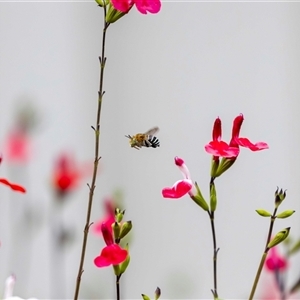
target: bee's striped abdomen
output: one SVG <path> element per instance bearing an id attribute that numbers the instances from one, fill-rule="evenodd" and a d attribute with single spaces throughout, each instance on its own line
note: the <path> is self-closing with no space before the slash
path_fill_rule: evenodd
<path id="1" fill-rule="evenodd" d="M 159 139 L 154 136 L 148 136 L 148 138 L 149 139 L 145 140 L 144 145 L 146 147 L 151 147 L 155 148 L 160 146 L 160 144 Z"/>

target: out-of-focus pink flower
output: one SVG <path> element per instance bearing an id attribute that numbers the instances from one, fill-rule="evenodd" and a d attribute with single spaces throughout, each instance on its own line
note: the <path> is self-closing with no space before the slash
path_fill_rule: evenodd
<path id="1" fill-rule="evenodd" d="M 171 187 L 167 187 L 162 190 L 162 194 L 164 198 L 178 199 L 187 194 L 191 196 L 195 195 L 195 188 L 190 176 L 190 173 L 182 158 L 176 157 L 175 158 L 175 164 L 178 166 L 184 177 L 184 179 L 182 180 L 176 181 L 174 185 Z"/>
<path id="2" fill-rule="evenodd" d="M 30 157 L 30 141 L 28 135 L 28 133 L 24 130 L 20 129 L 16 129 L 9 133 L 6 143 L 4 152 L 6 157 L 8 161 L 13 162 L 19 163 L 23 163 L 27 162 Z"/>
<path id="3" fill-rule="evenodd" d="M 3 299 L 8 300 L 24 300 L 24 299 L 19 297 L 13 296 L 13 291 L 16 280 L 16 278 L 13 274 L 6 279 L 5 286 L 4 295 Z M 35 298 L 29 298 L 26 300 L 38 300 Z"/>
<path id="4" fill-rule="evenodd" d="M 248 139 L 239 137 L 241 126 L 243 122 L 244 118 L 242 114 L 241 114 L 235 118 L 233 122 L 232 132 L 232 136 L 231 140 L 229 144 L 221 140 L 221 121 L 218 117 L 215 121 L 213 129 L 213 139 L 210 143 L 205 146 L 206 151 L 214 156 L 214 158 L 219 157 L 230 158 L 235 159 L 239 154 L 239 146 L 247 148 L 253 151 L 257 151 L 261 150 L 268 149 L 267 143 L 263 142 L 253 143 Z"/>
<path id="5" fill-rule="evenodd" d="M 115 244 L 111 244 L 111 245 L 104 247 L 101 252 L 99 256 L 97 256 L 94 260 L 94 264 L 98 267 L 104 267 L 112 265 L 117 265 L 121 263 L 126 259 L 128 254 L 127 250 L 121 248 L 119 245 Z"/>
<path id="6" fill-rule="evenodd" d="M 277 247 L 272 247 L 269 251 L 267 259 L 266 258 L 265 266 L 267 270 L 272 272 L 277 271 L 285 271 L 288 265 L 287 261 L 284 257 L 279 254 Z"/>
<path id="7" fill-rule="evenodd" d="M 107 226 L 110 230 L 112 233 L 112 225 L 115 221 L 115 207 L 114 200 L 110 198 L 109 198 L 104 201 L 105 211 L 105 217 L 100 220 L 94 223 L 91 228 L 93 233 L 97 235 L 102 235 L 102 224 L 106 224 Z"/>
<path id="8" fill-rule="evenodd" d="M 65 154 L 61 154 L 58 158 L 55 164 L 53 174 L 53 185 L 56 190 L 58 194 L 62 196 L 78 187 L 80 181 L 85 175 L 82 169 L 78 167 L 78 166 L 72 156 Z"/>
<path id="9" fill-rule="evenodd" d="M 139 12 L 143 14 L 147 14 L 147 12 L 152 13 L 157 13 L 160 11 L 161 5 L 161 1 L 159 0 L 111 0 L 111 2 L 114 8 L 124 13 L 128 13 L 128 12 L 132 7 L 135 4 Z"/>

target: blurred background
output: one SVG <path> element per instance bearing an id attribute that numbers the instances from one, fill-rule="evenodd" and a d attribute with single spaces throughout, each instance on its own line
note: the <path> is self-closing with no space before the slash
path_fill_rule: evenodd
<path id="1" fill-rule="evenodd" d="M 157 286 L 161 287 L 163 299 L 211 299 L 212 277 L 212 243 L 209 219 L 187 196 L 177 201 L 162 199 L 161 189 L 180 179 L 181 175 L 173 162 L 174 155 L 184 158 L 192 174 L 207 198 L 211 157 L 204 150 L 204 145 L 210 141 L 213 122 L 218 115 L 222 119 L 224 140 L 229 140 L 233 118 L 243 112 L 245 119 L 241 134 L 255 142 L 264 141 L 270 145 L 270 150 L 254 153 L 243 148 L 235 165 L 216 181 L 219 202 L 216 217 L 218 247 L 219 296 L 225 299 L 247 299 L 265 243 L 269 222 L 255 213 L 259 207 L 272 211 L 276 186 L 287 190 L 287 197 L 281 208 L 297 210 L 293 217 L 275 222 L 275 232 L 291 225 L 291 235 L 295 240 L 300 237 L 299 222 L 299 160 L 300 137 L 299 131 L 300 65 L 300 3 L 200 2 L 163 2 L 161 12 L 156 15 L 141 15 L 134 7 L 128 15 L 109 27 L 107 35 L 107 59 L 104 84 L 105 93 L 101 118 L 101 159 L 91 221 L 96 222 L 105 217 L 106 202 L 118 200 L 126 210 L 125 218 L 134 222 L 130 245 L 131 263 L 120 283 L 124 299 L 140 299 L 140 293 L 152 295 Z M 102 10 L 93 2 L 12 2 L 0 2 L 0 145 L 3 158 L 0 175 L 27 187 L 26 195 L 15 193 L 5 186 L 0 186 L 0 292 L 4 289 L 4 281 L 12 272 L 17 278 L 15 294 L 24 298 L 71 299 L 74 294 L 87 208 L 88 190 L 86 183 L 90 182 L 94 152 L 94 136 L 91 126 L 95 124 L 99 73 L 99 57 L 101 48 Z M 102 237 L 90 232 L 80 294 L 81 299 L 110 299 L 115 296 L 113 268 L 97 269 L 92 262 L 104 245 Z M 159 125 L 160 149 L 130 149 L 126 135 L 145 131 Z M 299 276 L 299 256 L 294 256 L 289 267 L 288 283 L 292 285 Z M 258 299 L 274 280 L 264 272 L 257 294 Z M 66 169 L 70 177 L 62 179 Z"/>

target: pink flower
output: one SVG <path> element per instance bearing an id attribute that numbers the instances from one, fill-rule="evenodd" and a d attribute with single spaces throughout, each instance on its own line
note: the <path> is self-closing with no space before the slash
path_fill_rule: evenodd
<path id="1" fill-rule="evenodd" d="M 112 233 L 112 225 L 115 221 L 115 205 L 113 202 L 115 201 L 112 199 L 107 199 L 104 201 L 105 209 L 105 214 L 104 218 L 99 221 L 95 222 L 92 226 L 92 232 L 97 235 L 102 235 L 102 225 L 103 223 L 107 225 L 107 226 L 110 230 Z"/>
<path id="2" fill-rule="evenodd" d="M 221 140 L 222 134 L 221 121 L 219 117 L 215 120 L 212 135 L 213 139 L 210 143 L 205 146 L 205 150 L 209 153 L 213 155 L 215 160 L 219 157 L 224 157 L 228 158 L 237 157 L 239 153 L 239 148 L 237 147 L 232 147 L 225 142 Z"/>
<path id="3" fill-rule="evenodd" d="M 98 267 L 104 267 L 112 265 L 117 265 L 121 263 L 126 259 L 128 254 L 127 250 L 122 249 L 119 245 L 115 244 L 111 244 L 111 245 L 104 247 L 101 252 L 99 256 L 97 256 L 94 260 L 94 264 Z"/>
<path id="4" fill-rule="evenodd" d="M 287 267 L 287 260 L 282 256 L 278 253 L 277 247 L 272 247 L 269 251 L 268 256 L 266 260 L 265 265 L 266 269 L 272 272 L 277 271 L 284 271 Z"/>
<path id="5" fill-rule="evenodd" d="M 192 197 L 195 193 L 194 189 L 195 189 L 194 185 L 190 177 L 190 173 L 187 167 L 184 162 L 184 160 L 178 157 L 175 157 L 175 164 L 178 166 L 184 177 L 184 179 L 182 180 L 176 181 L 174 185 L 171 187 L 167 187 L 162 190 L 162 194 L 164 198 L 169 198 L 176 199 L 180 198 L 188 193 Z"/>
<path id="6" fill-rule="evenodd" d="M 111 2 L 114 8 L 124 13 L 128 13 L 128 12 L 132 7 L 135 4 L 139 12 L 143 14 L 147 14 L 147 12 L 152 13 L 156 13 L 160 12 L 161 4 L 160 0 L 111 0 Z"/>
<path id="7" fill-rule="evenodd" d="M 232 133 L 232 137 L 229 145 L 225 142 L 221 140 L 221 121 L 218 117 L 215 121 L 213 129 L 213 140 L 205 146 L 205 151 L 211 154 L 215 157 L 214 158 L 218 157 L 231 158 L 235 159 L 239 154 L 239 146 L 247 148 L 253 151 L 257 151 L 261 150 L 268 149 L 267 143 L 263 142 L 253 143 L 248 139 L 239 137 L 241 126 L 243 122 L 244 118 L 242 114 L 241 114 L 235 118 L 233 124 Z"/>

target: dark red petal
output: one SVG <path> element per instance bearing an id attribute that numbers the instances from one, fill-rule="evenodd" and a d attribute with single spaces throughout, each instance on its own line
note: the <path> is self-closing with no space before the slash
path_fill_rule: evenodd
<path id="1" fill-rule="evenodd" d="M 121 263 L 126 259 L 128 254 L 127 250 L 122 249 L 119 245 L 115 244 L 112 244 L 102 249 L 100 256 L 99 256 L 94 259 L 94 264 L 98 267 L 103 267 L 111 265 L 117 265 Z"/>
<path id="2" fill-rule="evenodd" d="M 17 184 L 11 183 L 6 179 L 2 178 L 0 178 L 0 182 L 10 187 L 12 190 L 17 191 L 24 193 L 26 192 L 26 189 L 23 187 Z"/>
<path id="3" fill-rule="evenodd" d="M 115 9 L 125 13 L 127 13 L 133 5 L 134 3 L 134 1 L 132 0 L 111 0 L 112 5 Z"/>
<path id="4" fill-rule="evenodd" d="M 176 157 L 175 157 L 174 161 L 175 159 L 175 164 L 178 166 L 182 166 L 184 164 L 184 160 L 182 158 Z"/>
<path id="5" fill-rule="evenodd" d="M 112 233 L 111 224 L 109 225 L 108 223 L 102 223 L 101 227 L 101 231 L 105 242 L 108 246 L 113 244 L 113 238 Z M 110 229 L 109 227 L 110 226 Z"/>
<path id="6" fill-rule="evenodd" d="M 233 122 L 232 133 L 232 137 L 230 142 L 229 145 L 233 147 L 237 147 L 237 145 L 235 139 L 236 138 L 240 137 L 239 136 L 240 131 L 244 118 L 242 114 L 241 114 L 235 118 Z"/>
<path id="7" fill-rule="evenodd" d="M 236 141 L 239 146 L 245 147 L 251 150 L 252 151 L 257 151 L 267 149 L 269 148 L 267 143 L 263 142 L 260 142 L 253 144 L 249 139 L 245 138 L 237 138 Z"/>
<path id="8" fill-rule="evenodd" d="M 221 138 L 222 132 L 221 123 L 221 119 L 218 117 L 215 121 L 214 123 L 212 135 L 213 141 L 219 141 Z"/>
<path id="9" fill-rule="evenodd" d="M 191 181 L 192 180 L 180 180 L 182 181 L 178 181 L 172 186 L 174 187 L 168 188 L 170 187 L 165 188 L 162 190 L 162 194 L 164 198 L 169 198 L 176 199 L 180 198 L 188 193 L 192 189 L 193 185 Z"/>

